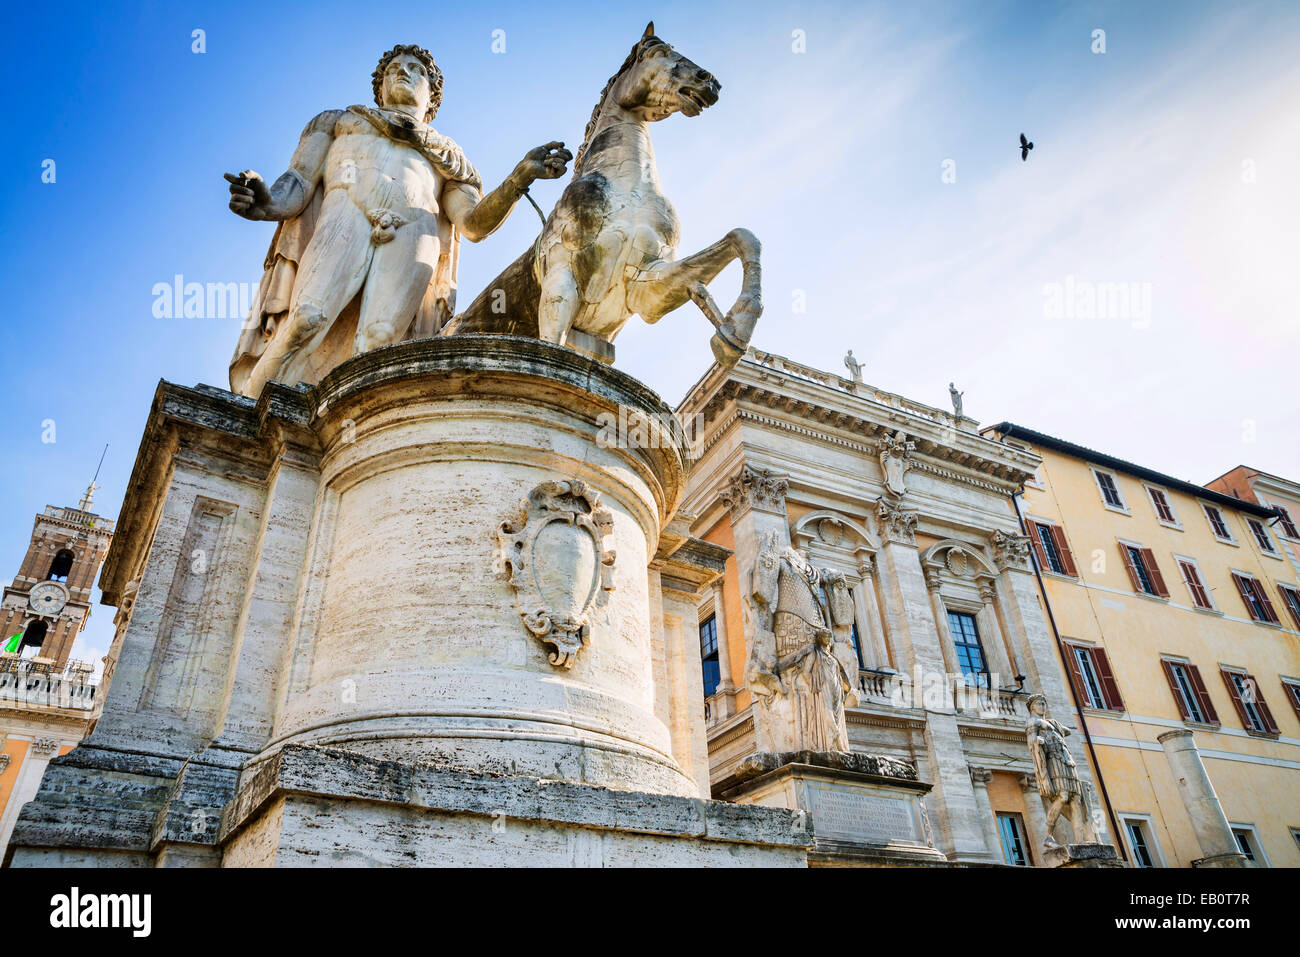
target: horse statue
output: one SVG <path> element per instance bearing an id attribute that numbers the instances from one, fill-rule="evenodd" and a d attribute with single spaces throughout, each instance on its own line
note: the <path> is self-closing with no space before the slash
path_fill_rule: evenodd
<path id="1" fill-rule="evenodd" d="M 655 35 L 652 21 L 617 73 L 608 81 L 592 114 L 574 164 L 574 176 L 548 218 L 536 243 L 498 276 L 465 311 L 448 322 L 441 334 L 502 333 L 536 337 L 551 343 L 574 345 L 572 332 L 584 333 L 601 343 L 610 343 L 634 313 L 652 324 L 691 299 L 717 329 L 710 345 L 718 362 L 729 369 L 744 355 L 761 311 L 760 243 L 750 231 L 739 227 L 695 255 L 675 259 L 681 226 L 673 206 L 662 193 L 648 126 L 679 111 L 693 118 L 717 101 L 721 84 L 710 74 Z M 741 292 L 725 316 L 705 286 L 737 258 L 743 267 Z M 611 362 L 612 348 L 592 353 Z"/>

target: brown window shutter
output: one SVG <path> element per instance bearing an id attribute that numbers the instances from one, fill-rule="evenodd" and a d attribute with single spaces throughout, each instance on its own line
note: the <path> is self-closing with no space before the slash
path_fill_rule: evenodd
<path id="1" fill-rule="evenodd" d="M 1066 663 L 1068 672 L 1079 702 L 1086 705 L 1089 700 L 1084 684 L 1083 678 L 1075 652 L 1076 647 L 1081 647 L 1068 643 L 1062 643 L 1066 653 Z"/>
<path id="2" fill-rule="evenodd" d="M 1094 668 L 1100 681 L 1103 695 L 1107 708 L 1119 711 L 1125 710 L 1122 699 L 1105 650 L 1099 647 L 1091 649 Z"/>
<path id="3" fill-rule="evenodd" d="M 1066 541 L 1062 528 L 1058 526 L 1050 526 L 1049 531 L 1058 553 L 1062 565 L 1066 574 L 1073 577 L 1077 577 L 1078 573 L 1069 547 Z"/>
<path id="4" fill-rule="evenodd" d="M 1282 604 L 1287 608 L 1289 613 L 1297 628 L 1300 629 L 1300 596 L 1297 596 L 1295 592 L 1291 593 L 1295 601 L 1287 601 L 1287 594 L 1288 590 L 1282 585 L 1278 585 L 1279 594 L 1282 599 Z"/>
<path id="5" fill-rule="evenodd" d="M 1169 661 L 1162 658 L 1161 664 L 1170 687 L 1170 689 L 1181 716 L 1184 720 L 1190 720 L 1192 716 L 1188 712 L 1184 704 L 1184 701 L 1177 684 L 1177 680 L 1173 668 L 1173 664 Z"/>
<path id="6" fill-rule="evenodd" d="M 1030 532 L 1029 539 L 1037 561 L 1040 571 L 1050 572 L 1052 570 L 1047 558 L 1039 537 L 1042 533 L 1044 526 L 1036 522 L 1030 522 Z"/>
<path id="7" fill-rule="evenodd" d="M 1135 591 L 1139 593 L 1146 593 L 1142 587 L 1140 579 L 1128 548 L 1122 543 L 1117 543 L 1126 568 Z"/>
<path id="8" fill-rule="evenodd" d="M 1169 593 L 1152 551 L 1148 548 L 1141 548 L 1141 555 L 1148 577 L 1151 581 L 1157 595 L 1161 597 L 1169 597 Z"/>
<path id="9" fill-rule="evenodd" d="M 1242 576 L 1234 572 L 1232 577 L 1237 587 L 1251 619 L 1255 620 L 1255 608 L 1254 604 L 1251 600 L 1253 593 L 1249 582 Z"/>
<path id="10" fill-rule="evenodd" d="M 1254 581 L 1252 585 L 1263 609 L 1263 613 L 1268 621 L 1275 624 L 1280 624 L 1280 620 L 1263 586 L 1262 582 Z"/>
<path id="11" fill-rule="evenodd" d="M 1201 581 L 1194 565 L 1179 560 L 1178 564 L 1195 602 L 1198 607 L 1207 608 L 1212 607 L 1205 589 Z"/>
<path id="12" fill-rule="evenodd" d="M 1231 699 L 1240 719 L 1243 729 L 1250 731 L 1255 730 L 1245 709 L 1242 701 L 1232 678 L 1232 673 L 1221 668 L 1221 673 Z"/>
<path id="13" fill-rule="evenodd" d="M 1300 719 L 1300 686 L 1287 682 L 1282 682 L 1287 697 L 1296 714 L 1297 718 Z"/>
<path id="14" fill-rule="evenodd" d="M 1211 700 L 1201 675 L 1197 666 L 1189 664 L 1186 666 L 1194 689 L 1204 717 L 1207 723 L 1219 725 L 1217 712 Z"/>
<path id="15" fill-rule="evenodd" d="M 1279 728 L 1264 698 L 1259 682 L 1251 675 L 1247 675 L 1246 679 L 1254 687 L 1255 706 L 1265 726 L 1265 731 L 1270 734 L 1280 734 Z"/>

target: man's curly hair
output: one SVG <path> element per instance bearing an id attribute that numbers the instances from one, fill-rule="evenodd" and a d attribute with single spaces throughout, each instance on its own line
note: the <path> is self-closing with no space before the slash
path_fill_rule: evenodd
<path id="1" fill-rule="evenodd" d="M 422 62 L 427 70 L 430 87 L 430 99 L 425 118 L 426 123 L 432 122 L 439 108 L 442 100 L 443 76 L 436 64 L 431 53 L 418 45 L 403 45 L 399 44 L 381 56 L 376 69 L 371 76 L 375 103 L 382 107 L 382 84 L 387 67 L 393 59 L 402 54 L 414 56 Z"/>

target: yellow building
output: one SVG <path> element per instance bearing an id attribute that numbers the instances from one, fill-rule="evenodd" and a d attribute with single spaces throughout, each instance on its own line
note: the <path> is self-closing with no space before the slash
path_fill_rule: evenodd
<path id="1" fill-rule="evenodd" d="M 1134 866 L 1300 866 L 1300 594 L 1293 548 L 1282 546 L 1283 513 L 1248 496 L 1201 487 L 1011 423 L 984 429 L 983 435 L 1040 455 L 1044 461 L 1015 503 L 1033 551 L 1047 613 L 1096 765 L 1104 800 Z"/>

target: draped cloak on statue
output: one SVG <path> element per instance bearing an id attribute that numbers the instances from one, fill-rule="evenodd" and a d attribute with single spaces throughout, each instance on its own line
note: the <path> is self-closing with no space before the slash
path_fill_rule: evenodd
<path id="1" fill-rule="evenodd" d="M 241 394 L 247 379 L 288 312 L 301 259 L 313 235 L 326 191 L 318 181 L 306 206 L 301 214 L 278 224 L 264 263 L 264 272 L 230 365 L 231 390 Z M 322 117 L 336 122 L 347 111 L 368 120 L 380 134 L 418 150 L 445 180 L 445 186 L 460 182 L 481 193 L 483 183 L 477 171 L 454 141 L 430 129 L 399 126 L 377 109 L 355 105 L 346 110 L 327 111 Z M 439 258 L 424 296 L 402 339 L 433 337 L 454 313 L 460 232 L 442 212 L 438 212 Z M 355 300 L 343 312 L 357 309 Z M 333 317 L 331 326 L 341 318 Z"/>

